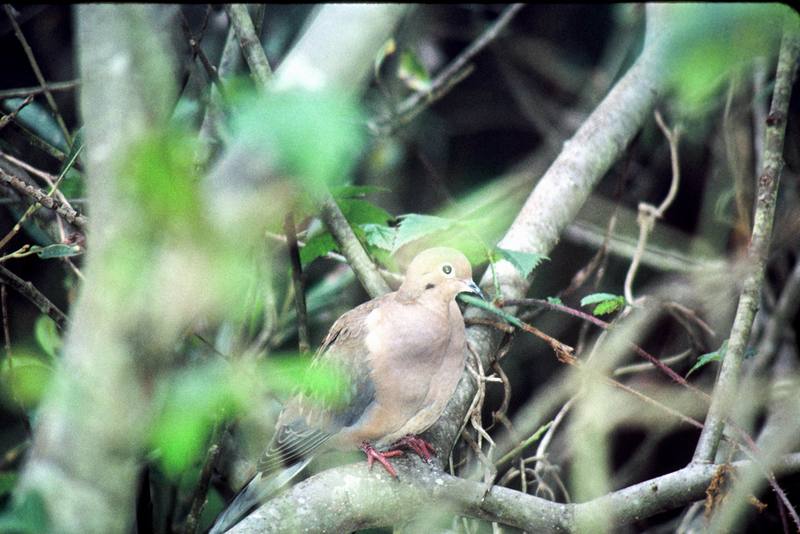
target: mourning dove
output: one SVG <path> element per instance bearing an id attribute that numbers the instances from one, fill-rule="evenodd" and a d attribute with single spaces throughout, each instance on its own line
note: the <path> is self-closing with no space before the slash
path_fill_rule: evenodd
<path id="1" fill-rule="evenodd" d="M 399 448 L 410 448 L 428 462 L 434 449 L 417 435 L 428 429 L 440 417 L 462 374 L 466 346 L 464 320 L 455 298 L 461 291 L 484 295 L 473 280 L 470 263 L 461 252 L 438 246 L 421 252 L 410 263 L 403 283 L 398 290 L 366 302 L 343 314 L 332 326 L 315 357 L 315 362 L 323 362 L 343 372 L 349 380 L 349 389 L 346 401 L 335 406 L 309 402 L 308 398 L 298 395 L 288 402 L 278 419 L 274 436 L 257 466 L 258 472 L 214 523 L 210 534 L 224 533 L 307 466 L 314 454 L 324 449 L 353 450 L 357 448 L 365 452 L 370 467 L 377 460 L 393 478 L 398 476 L 387 458 L 404 454 Z"/>

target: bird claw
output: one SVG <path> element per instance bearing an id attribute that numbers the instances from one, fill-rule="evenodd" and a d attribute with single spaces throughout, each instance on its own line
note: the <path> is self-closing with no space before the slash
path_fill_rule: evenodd
<path id="1" fill-rule="evenodd" d="M 400 456 L 404 454 L 402 450 L 391 450 L 384 452 L 377 451 L 369 442 L 365 441 L 361 444 L 360 448 L 367 456 L 368 467 L 371 471 L 374 462 L 378 461 L 391 476 L 395 478 L 398 478 L 397 472 L 387 459 L 393 457 Z"/>
<path id="2" fill-rule="evenodd" d="M 435 448 L 425 440 L 418 436 L 412 434 L 408 434 L 396 442 L 391 448 L 400 447 L 406 447 L 412 450 L 427 463 L 429 463 L 432 457 L 436 455 Z"/>

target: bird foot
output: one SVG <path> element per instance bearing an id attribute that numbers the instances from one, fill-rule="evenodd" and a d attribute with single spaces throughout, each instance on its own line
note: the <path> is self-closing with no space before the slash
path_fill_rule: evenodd
<path id="1" fill-rule="evenodd" d="M 397 447 L 406 447 L 412 450 L 427 463 L 429 463 L 432 457 L 435 456 L 436 452 L 433 446 L 425 440 L 418 436 L 412 434 L 408 434 L 396 442 L 392 447 L 393 449 Z"/>
<path id="2" fill-rule="evenodd" d="M 366 441 L 361 444 L 360 448 L 366 455 L 369 469 L 371 470 L 372 466 L 375 461 L 378 461 L 393 478 L 398 478 L 397 472 L 388 460 L 388 458 L 404 455 L 404 452 L 400 450 L 390 450 L 385 452 L 381 452 L 374 448 L 373 445 Z"/>

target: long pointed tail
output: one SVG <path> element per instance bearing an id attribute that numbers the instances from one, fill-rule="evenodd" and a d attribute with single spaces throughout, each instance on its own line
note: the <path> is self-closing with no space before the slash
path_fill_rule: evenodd
<path id="1" fill-rule="evenodd" d="M 312 458 L 305 458 L 273 474 L 265 476 L 261 472 L 257 473 L 245 487 L 236 495 L 231 503 L 219 516 L 211 528 L 208 534 L 221 534 L 229 530 L 247 516 L 250 512 L 273 496 L 303 470 L 310 462 Z"/>

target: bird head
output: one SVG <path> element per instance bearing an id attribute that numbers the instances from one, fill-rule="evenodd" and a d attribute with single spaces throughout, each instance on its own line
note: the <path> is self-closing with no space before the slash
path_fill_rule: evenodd
<path id="1" fill-rule="evenodd" d="M 474 293 L 484 298 L 483 293 L 472 278 L 472 270 L 469 261 L 460 251 L 445 247 L 435 247 L 423 251 L 414 258 L 407 269 L 405 280 L 399 291 L 403 294 L 413 298 L 419 298 L 429 293 L 438 295 L 441 299 L 450 302 L 458 293 L 467 292 Z"/>

